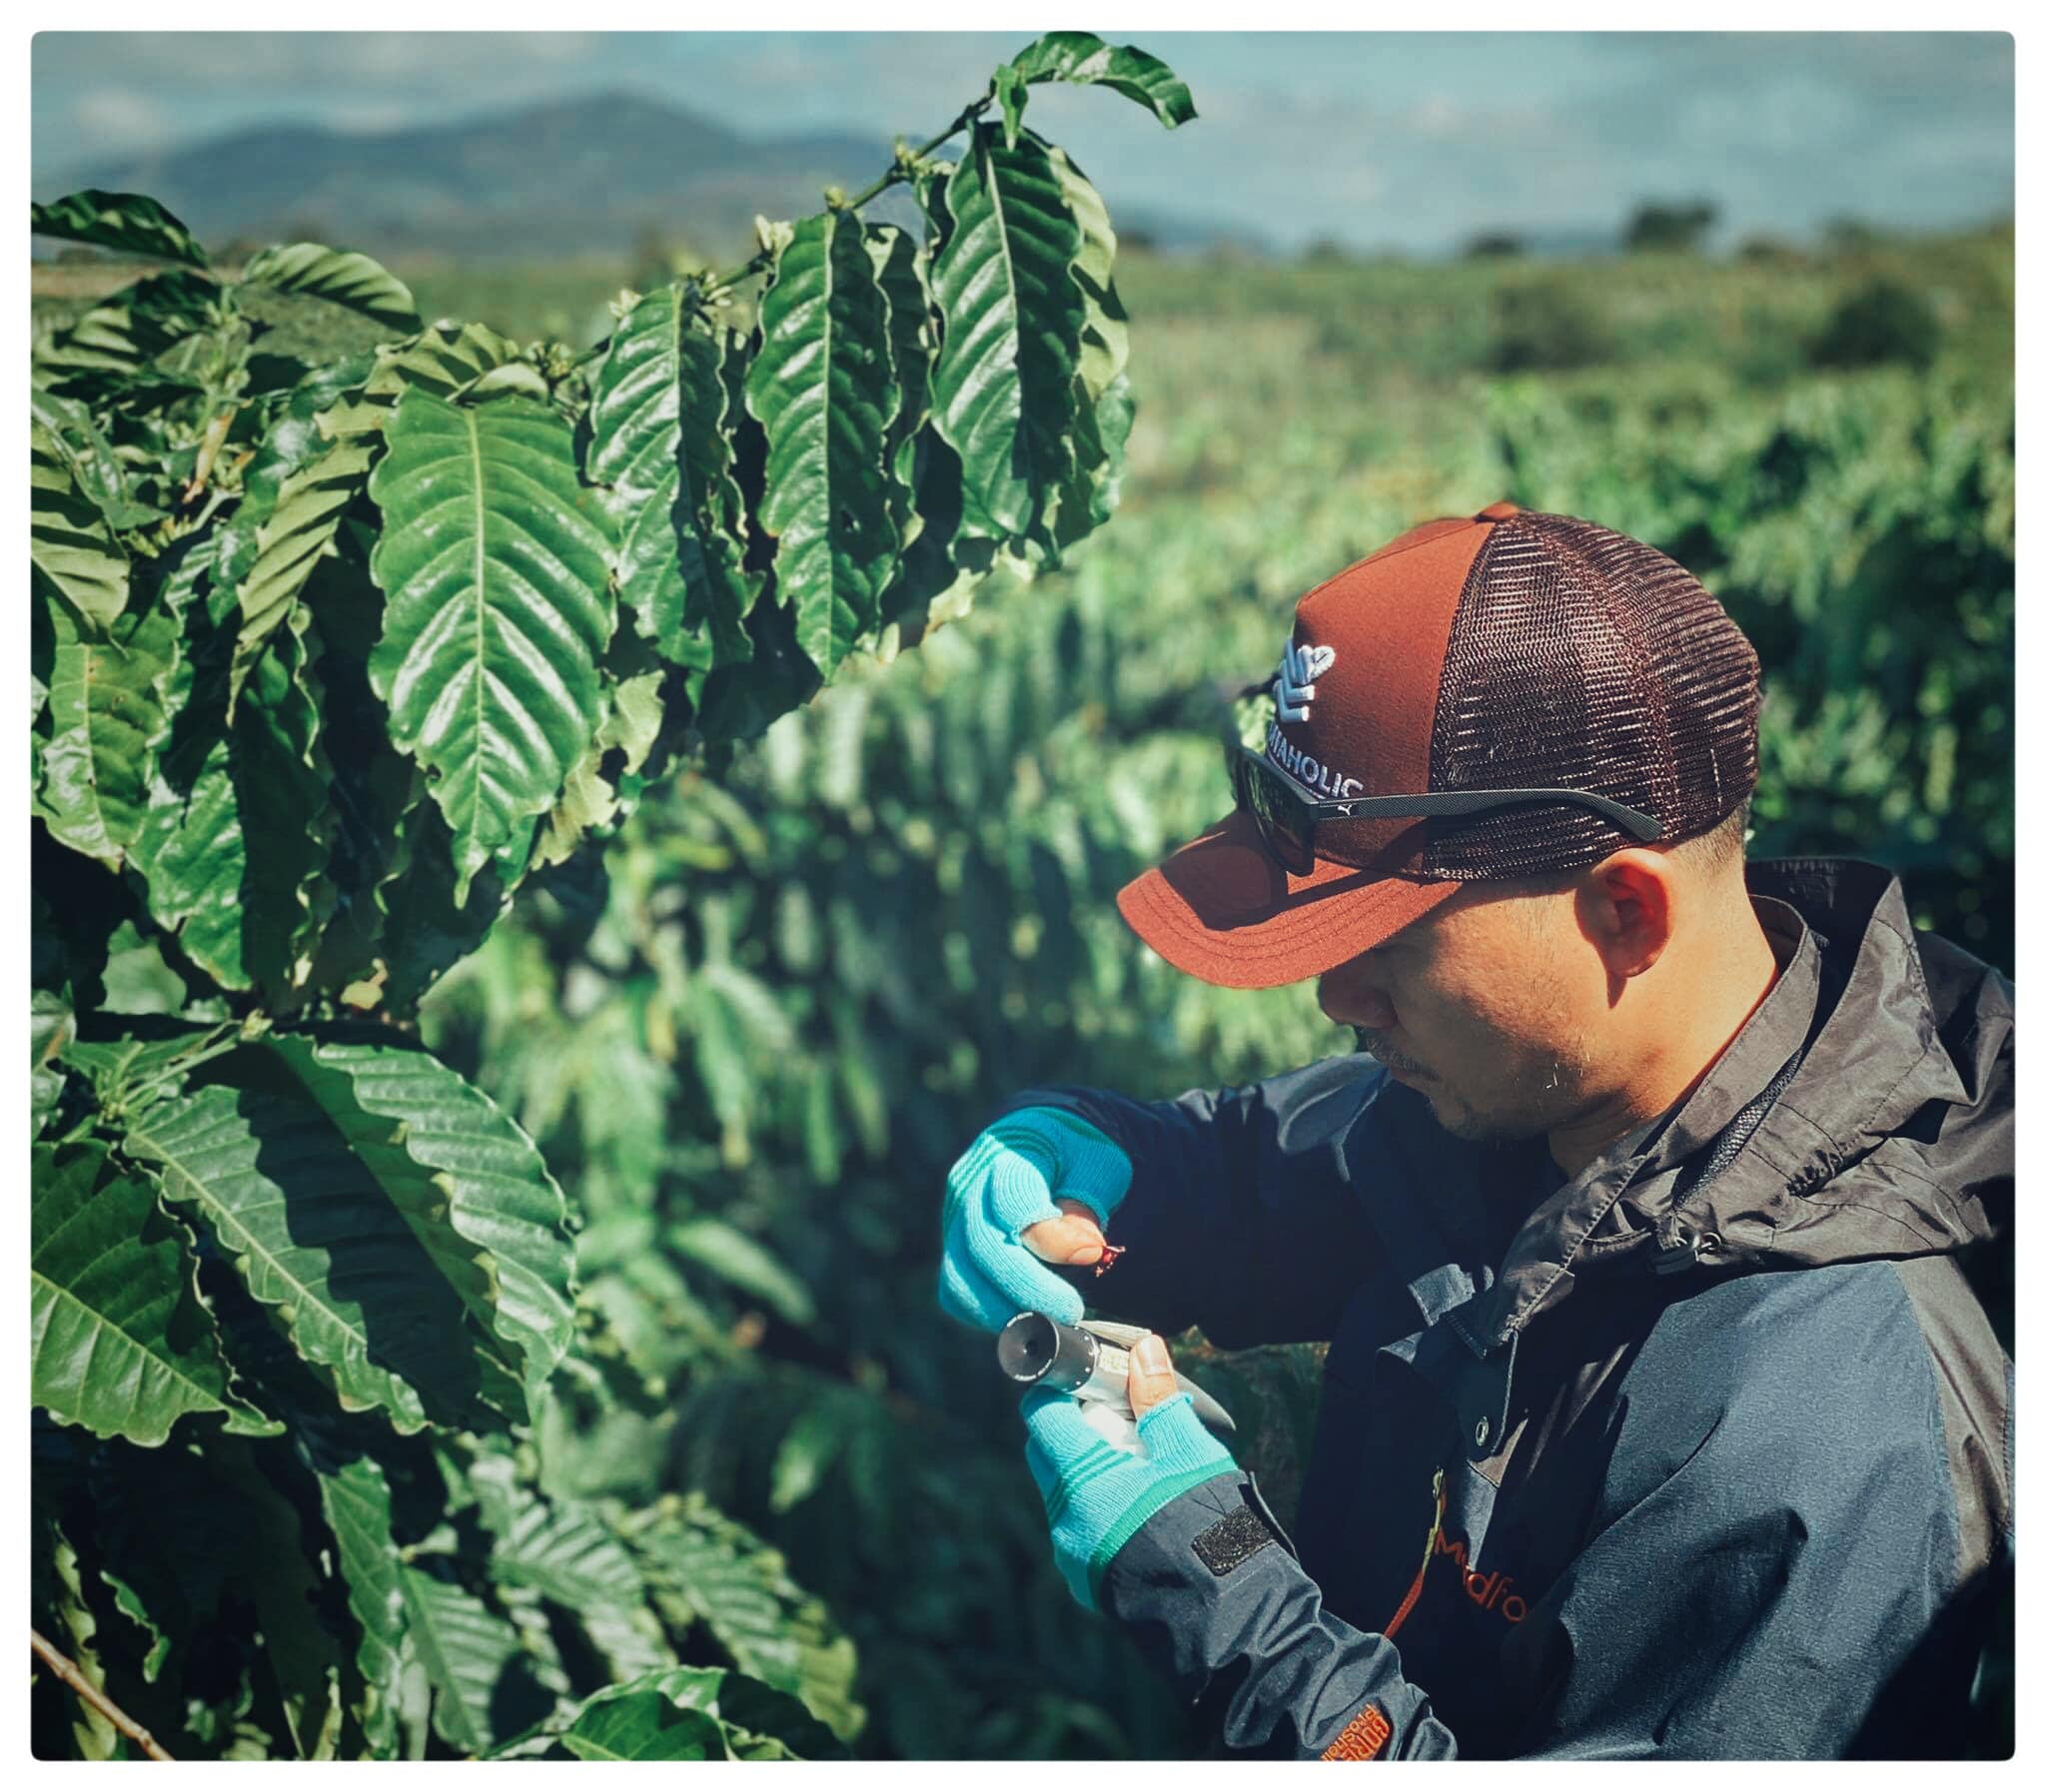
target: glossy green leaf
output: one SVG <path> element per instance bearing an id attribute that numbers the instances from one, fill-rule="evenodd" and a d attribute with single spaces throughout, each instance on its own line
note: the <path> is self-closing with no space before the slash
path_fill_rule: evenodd
<path id="1" fill-rule="evenodd" d="M 243 272 L 242 283 L 320 298 L 395 329 L 416 333 L 421 325 L 411 290 L 369 256 L 310 242 L 269 247 L 250 259 Z"/>
<path id="2" fill-rule="evenodd" d="M 889 225 L 868 225 L 864 239 L 887 305 L 890 361 L 899 397 L 883 441 L 883 459 L 888 471 L 890 514 L 904 547 L 914 540 L 924 523 L 916 508 L 914 440 L 929 414 L 931 368 L 935 353 L 936 321 L 932 312 L 925 259 L 909 233 Z"/>
<path id="3" fill-rule="evenodd" d="M 517 361 L 519 346 L 479 323 L 463 324 L 449 318 L 432 324 L 415 339 L 376 347 L 374 371 L 364 387 L 365 399 L 373 403 L 395 401 L 414 388 L 446 399 L 469 389 L 490 372 Z"/>
<path id="4" fill-rule="evenodd" d="M 66 1422 L 145 1445 L 162 1444 L 181 1416 L 221 1414 L 230 1430 L 272 1435 L 283 1428 L 235 1394 L 214 1320 L 197 1298 L 194 1261 L 177 1228 L 159 1212 L 148 1183 L 115 1168 L 104 1145 L 92 1143 L 32 1149 L 31 1332 L 32 1400 Z"/>
<path id="5" fill-rule="evenodd" d="M 105 1013 L 136 1016 L 174 1016 L 189 1000 L 184 979 L 165 959 L 163 944 L 153 932 L 145 933 L 134 921 L 124 920 L 107 939 L 103 975 L 103 992 L 97 1007 Z"/>
<path id="6" fill-rule="evenodd" d="M 265 1042 L 342 1134 L 467 1308 L 477 1327 L 514 1351 L 528 1401 L 537 1393 L 566 1348 L 573 1332 L 573 1251 L 565 1231 L 565 1199 L 524 1132 L 455 1070 L 420 1048 L 273 1034 Z"/>
<path id="7" fill-rule="evenodd" d="M 821 1606 L 787 1578 L 780 1554 L 693 1494 L 673 1512 L 636 1514 L 627 1520 L 627 1533 L 651 1581 L 676 1597 L 705 1624 L 742 1671 L 796 1697 L 837 1736 L 848 1739 L 858 1732 L 866 1714 L 851 1696 L 856 1659 L 850 1640 L 838 1633 Z"/>
<path id="8" fill-rule="evenodd" d="M 1127 439 L 1134 419 L 1134 400 L 1127 375 L 1119 375 L 1094 405 L 1082 408 L 1074 434 L 1075 466 L 1059 490 L 1049 534 L 1061 550 L 1109 519 L 1118 499 Z"/>
<path id="9" fill-rule="evenodd" d="M 110 639 L 95 639 L 76 630 L 62 613 L 53 614 L 54 634 L 46 709 L 38 724 L 43 734 L 34 807 L 57 840 L 117 871 L 125 862 L 143 824 L 155 768 L 155 754 L 168 726 L 163 689 L 180 658 L 176 619 L 155 605 L 143 614 L 125 614 Z"/>
<path id="10" fill-rule="evenodd" d="M 800 1504 L 818 1489 L 841 1447 L 845 1433 L 843 1407 L 828 1399 L 821 1399 L 801 1412 L 777 1449 L 773 1463 L 768 1504 L 770 1510 L 781 1514 Z"/>
<path id="11" fill-rule="evenodd" d="M 727 1745 L 738 1759 L 842 1759 L 848 1754 L 844 1744 L 797 1699 L 789 1693 L 730 1667 L 674 1666 L 648 1675 L 645 1683 L 684 1709 L 699 1709 L 715 1717 L 726 1732 Z"/>
<path id="12" fill-rule="evenodd" d="M 62 1630 L 52 1639 L 72 1659 L 84 1680 L 102 1694 L 106 1694 L 106 1669 L 101 1657 L 100 1622 L 85 1594 L 86 1570 L 71 1539 L 58 1532 L 51 1537 L 50 1579 L 56 1587 L 55 1612 Z M 70 1731 L 81 1760 L 111 1760 L 127 1752 L 127 1744 L 99 1707 L 77 1699 Z"/>
<path id="13" fill-rule="evenodd" d="M 742 500 L 733 478 L 723 359 L 729 351 L 729 333 L 691 321 L 684 288 L 671 285 L 642 298 L 620 322 L 593 377 L 586 474 L 608 489 L 618 535 L 617 560 L 619 593 L 632 610 L 636 627 L 674 664 L 703 669 L 750 658 L 751 644 L 740 623 L 760 591 L 762 576 L 743 569 Z"/>
<path id="14" fill-rule="evenodd" d="M 1027 77 L 1013 63 L 1005 62 L 997 67 L 991 80 L 990 91 L 999 108 L 1003 126 L 1005 147 L 1014 149 L 1028 97 Z"/>
<path id="15" fill-rule="evenodd" d="M 728 1759 L 721 1726 L 704 1712 L 678 1707 L 656 1690 L 646 1689 L 592 1700 L 559 1736 L 560 1745 L 577 1759 L 608 1761 L 695 1761 Z"/>
<path id="16" fill-rule="evenodd" d="M 762 343 L 746 373 L 746 404 L 765 431 L 768 447 L 761 521 L 776 537 L 776 590 L 794 609 L 797 644 L 827 678 L 878 619 L 879 599 L 900 550 L 882 479 L 884 439 L 900 397 L 889 357 L 887 309 L 855 215 L 831 211 L 799 222 L 779 256 L 759 310 Z"/>
<path id="17" fill-rule="evenodd" d="M 80 490 L 92 501 L 109 527 L 116 531 L 141 527 L 161 519 L 165 512 L 156 506 L 138 500 L 129 490 L 130 474 L 88 407 L 81 402 L 32 387 L 30 395 L 31 420 L 50 433 Z"/>
<path id="18" fill-rule="evenodd" d="M 233 722 L 234 771 L 246 860 L 240 888 L 249 910 L 243 922 L 243 961 L 275 1007 L 287 1006 L 284 993 L 302 988 L 310 975 L 312 944 L 334 900 L 324 878 L 336 826 L 326 754 L 321 742 L 322 692 L 313 664 L 319 645 L 316 633 L 285 628 L 270 652 L 257 662 Z"/>
<path id="19" fill-rule="evenodd" d="M 357 757 L 337 738 L 335 752 L 336 789 L 350 855 L 356 858 L 354 891 L 323 935 L 313 979 L 322 987 L 342 989 L 348 1006 L 408 1010 L 444 974 L 483 944 L 526 870 L 525 847 L 517 841 L 474 879 L 465 898 L 457 903 L 453 837 L 440 810 L 428 797 L 425 778 L 383 738 L 377 710 L 378 732 Z"/>
<path id="20" fill-rule="evenodd" d="M 578 481 L 569 427 L 557 414 L 515 397 L 466 410 L 415 389 L 406 393 L 386 431 L 388 450 L 371 477 L 371 492 L 386 518 L 370 563 L 388 598 L 382 635 L 370 659 L 371 683 L 390 709 L 392 739 L 430 771 L 432 794 L 455 835 L 458 904 L 476 873 L 548 807 L 601 720 L 596 664 L 616 621 L 607 568 L 609 537 L 593 493 Z"/>
<path id="21" fill-rule="evenodd" d="M 316 1464 L 322 1512 L 335 1536 L 340 1575 L 347 1588 L 349 1608 L 360 1630 L 356 1659 L 365 1692 L 359 1718 L 367 1741 L 378 1753 L 391 1750 L 397 1739 L 400 1676 L 408 1655 L 402 1561 L 392 1533 L 393 1513 L 391 1488 L 382 1466 L 366 1456 L 335 1464 Z"/>
<path id="22" fill-rule="evenodd" d="M 1050 80 L 1103 85 L 1146 107 L 1170 129 L 1197 117 L 1190 91 L 1164 62 L 1133 46 L 1111 46 L 1092 33 L 1063 31 L 1044 34 L 1013 59 L 1015 69 L 1027 83 Z"/>
<path id="23" fill-rule="evenodd" d="M 1083 297 L 1070 272 L 1081 250 L 1080 229 L 1065 201 L 1059 173 L 1036 138 L 1026 134 L 1013 152 L 1003 147 L 997 131 L 978 126 L 970 152 L 944 187 L 952 227 L 932 267 L 931 286 L 945 325 L 933 377 L 932 408 L 937 428 L 960 457 L 967 519 L 1008 536 L 1023 536 L 1036 526 L 1045 499 L 1070 468 L 1075 377 L 1084 315 Z"/>
<path id="24" fill-rule="evenodd" d="M 146 878 L 151 916 L 176 936 L 187 955 L 226 989 L 247 990 L 255 982 L 244 956 L 244 926 L 265 920 L 245 907 L 244 884 L 248 864 L 247 839 L 237 798 L 231 739 L 225 733 L 203 740 L 204 754 L 185 788 L 160 779 L 133 846 L 133 862 Z"/>
<path id="25" fill-rule="evenodd" d="M 1059 177 L 1062 194 L 1080 229 L 1080 249 L 1071 273 L 1081 292 L 1084 306 L 1079 372 L 1089 396 L 1097 401 L 1123 372 L 1128 360 L 1128 317 L 1113 283 L 1113 265 L 1117 244 L 1102 197 L 1069 154 L 1059 147 L 1047 144 L 1044 149 Z"/>
<path id="26" fill-rule="evenodd" d="M 207 267 L 207 254 L 186 226 L 158 202 L 146 196 L 88 188 L 74 192 L 48 204 L 32 204 L 32 234 L 87 244 L 131 255 Z"/>
<path id="27" fill-rule="evenodd" d="M 504 1675 L 522 1653 L 521 1641 L 512 1625 L 465 1588 L 407 1563 L 398 1570 L 410 1641 L 434 1688 L 433 1719 L 435 1730 L 451 1747 L 471 1756 L 488 1752 L 500 1735 L 494 1709 Z"/>
<path id="28" fill-rule="evenodd" d="M 217 576 L 229 590 L 239 590 L 255 564 L 261 545 L 259 536 L 275 515 L 284 486 L 333 450 L 337 444 L 379 438 L 390 407 L 365 403 L 365 390 L 380 365 L 374 353 L 365 353 L 313 370 L 297 381 L 273 415 L 243 474 L 240 498 L 212 535 L 217 539 Z"/>
<path id="29" fill-rule="evenodd" d="M 205 660 L 160 763 L 132 856 L 148 882 L 149 909 L 160 925 L 177 932 L 184 951 L 227 989 L 259 988 L 281 1006 L 311 976 L 313 944 L 335 901 L 327 873 L 338 823 L 321 731 L 325 692 L 313 668 L 320 642 L 301 611 L 261 659 L 230 722 L 227 658 L 231 621 L 217 630 L 195 618 L 188 622 L 194 652 Z"/>
<path id="30" fill-rule="evenodd" d="M 124 1590 L 123 1609 L 140 1608 L 191 1653 L 220 1649 L 223 1611 L 246 1609 L 261 1640 L 252 1664 L 281 1724 L 263 1752 L 283 1758 L 331 1759 L 339 1732 L 340 1640 L 315 1614 L 325 1578 L 304 1515 L 274 1480 L 280 1455 L 260 1453 L 242 1438 L 179 1439 L 144 1463 L 125 1452 L 106 1452 L 94 1459 L 91 1482 L 96 1528 L 110 1582 Z M 231 1722 L 220 1740 L 234 1736 Z"/>
<path id="31" fill-rule="evenodd" d="M 153 1167 L 166 1197 L 197 1212 L 232 1260 L 250 1295 L 273 1312 L 302 1356 L 329 1378 L 344 1409 L 383 1409 L 400 1430 L 415 1431 L 428 1421 L 492 1425 L 491 1407 L 522 1413 L 522 1400 L 489 1341 L 467 1324 L 462 1304 L 415 1230 L 434 1226 L 433 1216 L 402 1214 L 324 1116 L 309 1104 L 216 1084 L 155 1108 L 128 1127 L 128 1151 Z"/>
<path id="32" fill-rule="evenodd" d="M 366 485 L 380 446 L 374 437 L 356 436 L 342 440 L 282 483 L 273 508 L 255 532 L 255 561 L 237 582 L 240 622 L 229 685 L 229 714 L 234 715 L 236 700 L 254 663 L 275 631 L 291 617 L 321 556 L 329 552 L 346 510 Z"/>
<path id="33" fill-rule="evenodd" d="M 129 557 L 115 538 L 102 510 L 81 488 L 71 460 L 56 438 L 38 421 L 31 421 L 31 564 L 97 632 L 108 631 L 127 605 L 129 593 Z"/>
<path id="34" fill-rule="evenodd" d="M 703 1758 L 749 1760 L 814 1760 L 846 1758 L 846 1747 L 795 1698 L 733 1668 L 671 1665 L 632 1676 L 595 1692 L 575 1706 L 558 1712 L 530 1733 L 501 1747 L 493 1759 L 566 1755 L 568 1733 L 580 1730 L 584 1737 L 612 1738 L 614 1733 L 593 1723 L 598 1713 L 613 1705 L 631 1709 L 647 1698 L 659 1699 L 664 1712 L 703 1717 L 721 1739 L 715 1752 Z M 606 1740 L 607 1753 L 575 1749 L 583 1758 L 637 1758 Z"/>
<path id="35" fill-rule="evenodd" d="M 33 358 L 35 384 L 96 403 L 132 405 L 145 410 L 164 398 L 203 390 L 191 377 L 167 374 L 151 365 L 165 352 L 192 335 L 211 328 L 218 319 L 219 289 L 210 279 L 187 270 L 176 269 L 138 281 L 97 303 L 74 324 L 37 350 Z"/>

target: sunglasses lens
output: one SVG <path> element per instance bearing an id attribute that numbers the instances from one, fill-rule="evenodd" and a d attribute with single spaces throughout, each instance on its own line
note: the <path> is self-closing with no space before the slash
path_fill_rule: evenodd
<path id="1" fill-rule="evenodd" d="M 1266 765 L 1244 751 L 1231 754 L 1232 783 L 1237 803 L 1252 815 L 1270 854 L 1293 875 L 1306 875 L 1313 866 L 1313 824 L 1303 804 Z"/>

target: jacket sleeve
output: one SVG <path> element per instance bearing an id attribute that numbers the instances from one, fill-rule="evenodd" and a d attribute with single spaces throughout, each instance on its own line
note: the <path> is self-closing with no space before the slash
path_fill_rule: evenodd
<path id="1" fill-rule="evenodd" d="M 1462 1752 L 1522 1758 L 1817 1758 L 1843 1754 L 1951 1591 L 1952 1535 L 1944 1520 L 1938 1456 L 1916 1410 L 1857 1440 L 1822 1415 L 1792 1439 L 1781 1422 L 1753 1423 L 1731 1408 L 1627 1453 L 1628 1466 L 1604 1486 L 1591 1538 L 1515 1628 L 1505 1648 L 1459 1681 L 1457 1708 L 1468 1709 L 1474 1676 L 1484 1681 L 1485 1735 L 1461 1739 L 1435 1710 L 1429 1689 L 1406 1678 L 1397 1645 L 1333 1616 L 1247 1482 L 1219 1479 L 1162 1507 L 1108 1565 L 1099 1600 L 1232 1752 L 1288 1758 L 1449 1758 Z M 1458 1597 L 1453 1557 L 1437 1556 L 1407 1626 L 1444 1621 L 1441 1602 Z"/>
<path id="2" fill-rule="evenodd" d="M 1002 1110 L 1054 1105 L 1079 1114 L 1121 1145 L 1133 1164 L 1133 1183 L 1106 1232 L 1125 1252 L 1101 1278 L 1086 1269 L 1066 1273 L 1092 1306 L 1169 1335 L 1195 1325 L 1223 1348 L 1330 1339 L 1342 1314 L 1380 1258 L 1351 1181 L 1371 1154 L 1376 1101 L 1388 1084 L 1382 1067 L 1362 1055 L 1323 1061 L 1240 1089 L 1192 1093 L 1171 1101 L 1145 1102 L 1103 1091 L 1055 1085 L 1019 1091 Z"/>

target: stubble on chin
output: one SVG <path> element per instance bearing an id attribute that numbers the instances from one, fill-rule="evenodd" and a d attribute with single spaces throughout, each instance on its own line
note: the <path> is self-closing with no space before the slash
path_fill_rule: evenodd
<path id="1" fill-rule="evenodd" d="M 1452 1097 L 1442 1101 L 1426 1090 L 1432 1114 L 1447 1133 L 1468 1143 L 1510 1144 L 1547 1135 L 1573 1115 L 1580 1098 L 1583 1077 L 1576 1067 L 1561 1059 L 1552 1059 L 1544 1072 L 1525 1072 L 1514 1078 L 1505 1101 L 1484 1108 Z"/>

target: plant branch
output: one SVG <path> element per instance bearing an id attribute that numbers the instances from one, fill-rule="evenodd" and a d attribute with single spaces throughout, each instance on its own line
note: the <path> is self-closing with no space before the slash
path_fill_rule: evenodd
<path id="1" fill-rule="evenodd" d="M 835 209 L 855 211 L 887 189 L 910 178 L 912 166 L 969 126 L 992 101 L 984 97 L 967 106 L 944 131 L 907 155 L 899 154 L 889 168 L 858 195 L 839 204 Z M 739 268 L 710 278 L 703 284 L 703 294 L 707 297 L 769 266 L 772 260 L 771 252 L 763 250 Z"/>
<path id="2" fill-rule="evenodd" d="M 32 1652 L 84 1702 L 106 1719 L 115 1729 L 135 1743 L 152 1760 L 169 1762 L 175 1760 L 153 1737 L 150 1732 L 116 1705 L 99 1689 L 91 1684 L 73 1661 L 55 1648 L 32 1625 L 31 1630 Z"/>
<path id="3" fill-rule="evenodd" d="M 244 1042 L 242 1033 L 230 1022 L 224 1022 L 219 1024 L 223 1030 L 199 1041 L 189 1050 L 168 1061 L 157 1073 L 123 1089 L 119 1112 L 127 1112 L 136 1096 L 150 1092 L 169 1084 L 196 1067 L 224 1055 Z"/>
<path id="4" fill-rule="evenodd" d="M 947 129 L 907 155 L 898 152 L 895 161 L 860 194 L 839 204 L 836 209 L 854 211 L 878 196 L 883 191 L 910 178 L 912 165 L 970 126 L 993 100 L 985 95 L 964 108 Z M 739 267 L 698 280 L 697 299 L 699 306 L 716 294 L 769 267 L 774 259 L 771 251 L 763 249 Z M 598 358 L 609 347 L 609 336 L 574 357 L 568 365 L 570 372 Z"/>

